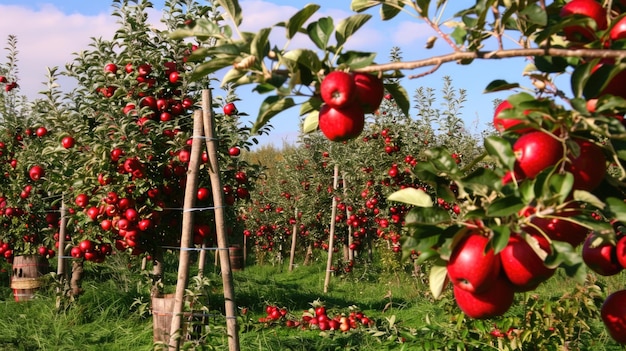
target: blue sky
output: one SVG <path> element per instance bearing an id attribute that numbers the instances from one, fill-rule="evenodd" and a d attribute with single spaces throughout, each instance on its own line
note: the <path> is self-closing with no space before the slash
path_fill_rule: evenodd
<path id="1" fill-rule="evenodd" d="M 107 0 L 0 0 L 0 9 L 3 19 L 0 23 L 0 39 L 4 48 L 7 34 L 15 34 L 18 38 L 19 61 L 21 92 L 33 99 L 42 88 L 47 66 L 63 66 L 72 60 L 72 53 L 87 48 L 91 37 L 110 38 L 117 27 L 115 20 L 110 14 L 111 2 Z M 508 61 L 476 62 L 468 67 L 451 63 L 444 65 L 435 73 L 422 78 L 411 80 L 406 79 L 402 82 L 411 97 L 419 86 L 431 87 L 437 90 L 441 89 L 443 75 L 452 77 L 454 87 L 467 90 L 469 99 L 461 113 L 470 132 L 482 128 L 491 121 L 493 113 L 492 102 L 495 98 L 506 98 L 506 94 L 482 94 L 484 87 L 492 80 L 502 78 L 529 86 L 530 82 L 520 75 L 524 64 L 521 60 L 516 60 L 515 65 Z M 384 22 L 379 19 L 376 11 L 372 11 L 374 18 L 347 44 L 350 49 L 378 52 L 377 63 L 387 62 L 390 50 L 394 46 L 400 47 L 405 60 L 415 60 L 451 52 L 449 48 L 440 40 L 432 51 L 424 49 L 425 39 L 433 34 L 425 24 L 406 14 L 401 14 L 392 21 Z M 336 22 L 352 14 L 349 7 L 350 0 L 331 1 L 267 0 L 240 0 L 244 16 L 244 29 L 251 31 L 257 28 L 271 25 L 285 19 L 302 5 L 313 2 L 321 5 L 320 15 L 333 17 Z M 298 130 L 297 108 L 276 116 L 271 122 L 275 129 L 270 137 L 261 138 L 262 143 L 273 143 L 279 146 L 283 140 L 293 140 Z M 238 103 L 239 109 L 254 116 L 262 100 L 248 86 L 236 91 L 244 101 Z M 155 10 L 150 17 L 157 26 L 160 15 L 157 10 L 161 8 L 164 1 L 154 0 Z M 289 48 L 297 48 L 301 42 L 295 40 Z M 445 15 L 450 16 L 455 10 L 450 8 Z M 417 112 L 413 108 L 410 115 L 415 116 Z M 415 74 L 421 71 L 413 71 L 406 74 Z M 0 60 L 4 60 L 4 52 Z"/>

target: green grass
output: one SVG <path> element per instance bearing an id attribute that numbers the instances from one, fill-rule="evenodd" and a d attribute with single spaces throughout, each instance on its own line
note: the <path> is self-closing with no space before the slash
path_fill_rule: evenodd
<path id="1" fill-rule="evenodd" d="M 556 331 L 536 340 L 557 340 L 560 330 L 588 324 L 590 328 L 570 343 L 571 349 L 618 350 L 623 349 L 609 340 L 597 315 L 602 296 L 626 285 L 624 275 L 594 281 L 594 285 L 577 288 L 572 281 L 559 275 L 540 286 L 536 292 L 517 295 L 515 304 L 504 318 L 485 321 L 465 320 L 456 307 L 449 290 L 440 301 L 432 298 L 424 281 L 414 278 L 406 271 L 395 273 L 384 272 L 380 267 L 368 266 L 356 268 L 351 275 L 332 277 L 328 294 L 323 293 L 325 266 L 321 260 L 310 266 L 299 266 L 291 273 L 283 266 L 252 266 L 234 274 L 237 305 L 250 311 L 239 318 L 241 350 L 435 350 L 442 349 L 497 350 L 497 341 L 487 334 L 496 325 L 507 330 L 509 326 L 519 327 L 527 314 L 544 318 L 545 305 L 553 309 L 553 315 L 561 316 L 564 320 L 553 325 Z M 153 350 L 152 320 L 149 314 L 149 278 L 138 270 L 139 263 L 120 256 L 99 267 L 87 263 L 83 285 L 85 293 L 64 308 L 57 309 L 54 285 L 41 289 L 34 301 L 14 303 L 8 279 L 0 279 L 0 350 Z M 323 301 L 330 316 L 349 312 L 349 306 L 355 306 L 376 321 L 376 330 L 363 328 L 347 333 L 288 328 L 283 325 L 266 325 L 258 322 L 258 318 L 265 316 L 265 306 L 270 304 L 288 308 L 290 318 L 299 319 L 314 300 Z M 227 348 L 221 279 L 214 266 L 207 269 L 208 292 L 202 300 L 209 308 L 210 317 L 202 341 L 188 341 L 182 349 L 223 350 Z M 172 291 L 176 278 L 177 261 L 169 256 L 165 280 L 166 288 Z M 532 331 L 541 334 L 543 326 L 539 321 Z M 556 349 L 550 346 L 533 348 L 526 346 L 523 350 Z M 407 338 L 404 344 L 396 342 L 399 337 Z M 565 295 L 572 297 L 568 299 L 555 303 Z M 372 335 L 378 330 L 379 336 Z"/>

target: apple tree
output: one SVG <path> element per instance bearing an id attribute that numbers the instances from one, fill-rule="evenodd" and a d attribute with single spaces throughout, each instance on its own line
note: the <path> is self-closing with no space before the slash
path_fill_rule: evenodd
<path id="1" fill-rule="evenodd" d="M 531 290 L 550 275 L 545 271 L 561 266 L 569 276 L 583 281 L 586 266 L 600 274 L 614 273 L 620 269 L 607 270 L 624 251 L 617 252 L 622 237 L 621 224 L 626 220 L 623 115 L 626 105 L 624 90 L 624 2 L 616 1 L 573 0 L 569 1 L 478 1 L 453 13 L 451 19 L 442 23 L 452 2 L 420 0 L 351 0 L 350 7 L 356 14 L 338 21 L 330 17 L 312 18 L 321 6 L 311 3 L 282 22 L 251 34 L 238 30 L 244 14 L 236 0 L 216 1 L 232 21 L 232 29 L 227 31 L 202 21 L 171 33 L 174 38 L 194 37 L 216 45 L 197 52 L 196 57 L 205 59 L 193 74 L 198 78 L 230 66 L 222 79 L 223 84 L 254 85 L 267 96 L 260 107 L 255 130 L 286 109 L 299 105 L 305 132 L 319 128 L 332 140 L 352 139 L 361 125 L 361 112 L 351 100 L 354 88 L 347 76 L 366 73 L 396 81 L 384 85 L 404 114 L 408 115 L 409 101 L 400 79 L 421 67 L 427 69 L 408 78 L 419 78 L 450 62 L 470 66 L 476 61 L 527 57 L 531 64 L 520 68 L 528 86 L 499 79 L 485 86 L 485 92 L 510 91 L 510 95 L 493 116 L 501 134 L 483 138 L 484 153 L 466 161 L 470 166 L 487 159 L 493 167 L 460 168 L 447 146 L 426 149 L 426 160 L 413 167 L 412 174 L 434 190 L 434 196 L 418 188 L 406 188 L 390 197 L 415 206 L 404 218 L 408 235 L 403 247 L 419 251 L 421 260 L 431 260 L 431 290 L 438 297 L 450 280 L 458 306 L 471 318 L 484 318 L 506 313 L 516 292 Z M 382 21 L 410 16 L 429 25 L 437 34 L 426 42 L 426 48 L 445 44 L 451 53 L 432 57 L 410 57 L 403 61 L 377 62 L 376 53 L 345 50 L 346 41 L 369 22 L 371 9 L 378 9 Z M 272 31 L 282 31 L 288 40 L 301 32 L 316 49 L 280 47 L 270 41 Z M 456 260 L 474 250 L 474 263 L 486 268 L 467 272 Z M 328 116 L 345 128 L 341 136 L 325 133 Z M 459 204 L 458 215 L 434 205 L 439 200 Z M 626 318 L 622 313 L 606 324 L 612 334 Z M 608 255 L 580 255 L 579 246 L 585 251 L 608 247 Z M 484 284 L 467 284 L 480 274 Z M 557 78 L 568 74 L 569 83 Z"/>

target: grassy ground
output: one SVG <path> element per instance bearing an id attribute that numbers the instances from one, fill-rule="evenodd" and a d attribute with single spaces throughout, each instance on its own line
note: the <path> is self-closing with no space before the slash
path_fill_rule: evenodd
<path id="1" fill-rule="evenodd" d="M 598 307 L 606 293 L 626 286 L 623 274 L 609 279 L 595 280 L 585 286 L 577 286 L 569 280 L 558 276 L 543 284 L 536 292 L 518 295 L 514 306 L 506 317 L 487 321 L 472 321 L 465 319 L 455 305 L 449 291 L 439 300 L 432 299 L 423 280 L 411 276 L 410 272 L 390 273 L 378 267 L 357 268 L 351 275 L 333 278 L 327 294 L 323 293 L 324 267 L 322 258 L 318 263 L 308 266 L 300 266 L 293 272 L 287 272 L 286 266 L 253 266 L 234 274 L 237 304 L 248 311 L 239 318 L 241 350 L 432 350 L 453 349 L 492 350 L 511 346 L 505 338 L 494 338 L 488 334 L 493 328 L 519 330 L 519 340 L 527 340 L 522 350 L 560 350 L 554 345 L 567 342 L 570 349 L 622 350 L 609 340 L 598 318 Z M 54 284 L 40 290 L 35 301 L 14 303 L 7 277 L 0 281 L 0 350 L 153 350 L 152 318 L 149 313 L 148 277 L 139 270 L 139 261 L 129 262 L 121 257 L 99 266 L 87 264 L 84 285 L 85 294 L 57 309 Z M 376 321 L 376 326 L 346 333 L 286 328 L 282 322 L 271 325 L 257 322 L 264 315 L 267 304 L 288 308 L 288 318 L 300 319 L 313 301 L 318 299 L 324 302 L 330 316 L 350 312 L 350 306 L 354 306 Z M 225 321 L 222 315 L 221 278 L 211 266 L 204 281 L 197 280 L 189 285 L 192 292 L 204 287 L 207 292 L 202 299 L 209 307 L 208 326 L 203 328 L 204 340 L 186 342 L 184 349 L 226 350 Z M 175 281 L 176 262 L 172 256 L 165 281 L 166 289 L 172 289 Z M 404 337 L 405 343 L 397 342 Z"/>

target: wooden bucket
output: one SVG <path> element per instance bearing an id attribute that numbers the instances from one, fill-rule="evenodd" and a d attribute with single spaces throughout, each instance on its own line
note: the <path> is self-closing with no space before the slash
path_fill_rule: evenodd
<path id="1" fill-rule="evenodd" d="M 244 267 L 243 262 L 243 251 L 241 247 L 237 245 L 234 245 L 229 247 L 229 256 L 231 268 L 232 271 L 239 271 L 243 270 Z"/>
<path id="2" fill-rule="evenodd" d="M 36 291 L 36 290 L 41 287 L 42 282 L 41 277 L 49 272 L 49 265 L 47 259 L 34 255 L 29 256 L 14 256 L 11 283 L 11 287 L 13 290 L 15 302 L 32 300 Z"/>
<path id="3" fill-rule="evenodd" d="M 152 297 L 153 331 L 153 337 L 154 343 L 169 343 L 171 327 L 173 316 L 173 312 L 175 301 L 175 294 L 166 294 Z M 183 312 L 183 320 L 181 333 L 186 340 L 196 340 L 201 336 L 202 332 L 200 326 L 208 324 L 208 316 L 202 313 L 194 314 L 187 312 Z"/>

